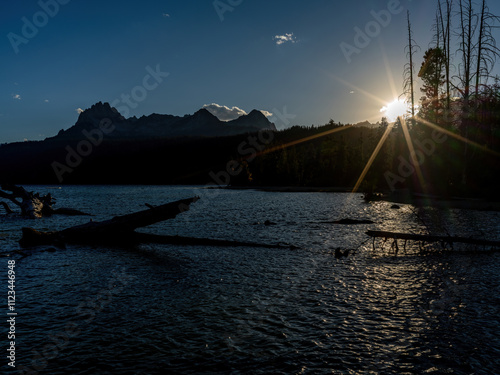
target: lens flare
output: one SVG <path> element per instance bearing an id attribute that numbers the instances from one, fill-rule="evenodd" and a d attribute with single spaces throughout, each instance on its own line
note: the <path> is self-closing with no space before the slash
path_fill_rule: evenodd
<path id="1" fill-rule="evenodd" d="M 410 110 L 410 106 L 405 100 L 396 99 L 385 106 L 380 109 L 380 112 L 384 114 L 388 121 L 392 122 L 396 121 L 398 117 L 403 117 L 408 114 Z"/>

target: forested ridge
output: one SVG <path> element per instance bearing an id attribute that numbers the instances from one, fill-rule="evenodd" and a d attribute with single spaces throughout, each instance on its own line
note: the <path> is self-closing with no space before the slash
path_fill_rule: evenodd
<path id="1" fill-rule="evenodd" d="M 389 130 L 388 135 L 366 173 L 359 187 L 363 191 L 387 191 L 406 188 L 414 191 L 444 195 L 456 195 L 469 196 L 486 194 L 494 199 L 500 185 L 500 102 L 488 103 L 488 112 L 484 113 L 491 121 L 475 130 L 474 137 L 475 143 L 467 145 L 452 135 L 459 132 L 448 134 L 435 130 L 423 130 L 418 125 L 409 130 L 417 163 L 424 178 L 420 179 L 409 149 L 401 124 L 397 123 Z M 253 162 L 248 165 L 248 173 L 234 182 L 239 184 L 270 185 L 280 185 L 353 188 L 367 166 L 388 125 L 382 121 L 377 128 L 355 127 L 332 123 L 318 127 L 294 127 L 277 134 L 275 140 L 269 147 L 274 148 L 278 147 L 276 151 L 257 156 Z M 286 147 L 288 143 L 332 130 L 339 129 L 335 133 L 320 137 L 294 146 Z M 463 184 L 463 173 L 464 157 L 467 157 L 469 168 L 467 181 Z M 465 154 L 465 147 L 469 147 L 469 153 Z"/>
<path id="2" fill-rule="evenodd" d="M 465 143 L 451 136 L 437 131 L 423 130 L 417 125 L 409 131 L 423 178 L 422 183 L 414 166 L 401 124 L 389 124 L 384 120 L 372 128 L 344 125 L 333 121 L 321 126 L 296 126 L 260 137 L 256 134 L 244 134 L 233 137 L 165 139 L 142 141 L 105 141 L 69 172 L 63 174 L 63 184 L 200 184 L 250 186 L 342 187 L 353 189 L 386 131 L 388 135 L 359 186 L 359 191 L 387 191 L 406 188 L 416 191 L 448 195 L 488 195 L 494 199 L 500 185 L 500 91 L 494 100 L 485 103 L 484 116 L 491 120 L 473 133 L 475 145 L 468 144 L 468 162 L 471 166 L 466 184 L 462 182 Z M 63 163 L 67 154 L 63 144 L 53 144 L 45 142 L 25 142 L 18 146 L 12 144 L 0 147 L 0 172 L 4 181 L 20 183 L 60 184 L 53 168 L 54 161 L 58 160 Z M 228 168 L 234 169 L 230 175 Z"/>

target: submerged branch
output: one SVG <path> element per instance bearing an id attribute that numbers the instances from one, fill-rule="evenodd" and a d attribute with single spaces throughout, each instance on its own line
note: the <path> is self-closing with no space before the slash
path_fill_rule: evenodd
<path id="1" fill-rule="evenodd" d="M 8 205 L 8 204 L 4 202 L 0 202 L 0 205 L 4 207 L 4 208 L 8 215 L 9 214 L 13 214 L 14 212 Z"/>
<path id="2" fill-rule="evenodd" d="M 33 218 L 39 218 L 58 214 L 67 215 L 89 215 L 77 210 L 66 208 L 61 208 L 56 210 L 51 207 L 55 204 L 55 200 L 50 193 L 42 196 L 38 193 L 29 192 L 25 189 L 23 187 L 10 184 L 2 184 L 0 192 L 0 198 L 9 200 L 13 203 L 21 208 L 21 214 L 26 217 Z M 0 202 L 1 205 L 6 209 L 7 213 L 14 213 L 5 202 Z M 4 191 L 9 191 L 12 193 L 7 193 Z"/>
<path id="3" fill-rule="evenodd" d="M 481 246 L 491 246 L 496 248 L 500 248 L 500 241 L 496 241 L 484 240 L 462 237 L 456 236 L 447 236 L 425 235 L 411 234 L 407 233 L 403 233 L 384 231 L 375 231 L 369 230 L 365 233 L 369 236 L 373 238 L 398 239 L 418 241 L 425 242 L 434 242 L 447 243 L 451 244 L 456 243 L 471 244 Z"/>
<path id="4" fill-rule="evenodd" d="M 55 232 L 40 232 L 31 228 L 23 228 L 23 236 L 20 242 L 21 246 L 26 247 L 45 245 L 54 245 L 63 247 L 66 243 L 133 246 L 143 243 L 201 246 L 252 247 L 275 248 L 288 248 L 292 246 L 277 244 L 262 244 L 251 242 L 234 241 L 150 234 L 135 232 L 135 229 L 148 226 L 156 223 L 175 218 L 177 215 L 189 210 L 190 204 L 195 202 L 200 198 L 194 197 L 155 207 L 148 205 L 149 209 L 117 217 L 101 222 L 92 222 Z"/>

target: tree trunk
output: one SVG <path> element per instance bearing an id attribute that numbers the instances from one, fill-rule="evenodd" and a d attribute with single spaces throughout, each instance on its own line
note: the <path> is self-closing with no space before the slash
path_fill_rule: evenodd
<path id="1" fill-rule="evenodd" d="M 407 14 L 408 31 L 409 43 L 409 53 L 410 75 L 410 84 L 411 112 L 411 121 L 412 125 L 414 124 L 415 114 L 415 106 L 414 93 L 413 60 L 413 55 L 412 36 L 410 18 L 410 13 L 408 9 Z"/>
<path id="2" fill-rule="evenodd" d="M 20 242 L 21 246 L 28 247 L 47 245 L 63 246 L 68 243 L 85 244 L 100 244 L 116 246 L 129 246 L 144 243 L 208 246 L 236 246 L 278 248 L 291 247 L 286 245 L 261 244 L 257 243 L 186 237 L 174 236 L 166 236 L 134 232 L 136 229 L 174 218 L 181 213 L 189 210 L 190 204 L 195 202 L 200 198 L 194 197 L 155 207 L 147 205 L 150 209 L 126 215 L 116 217 L 112 219 L 100 222 L 91 222 L 56 232 L 40 232 L 30 228 L 22 228 L 23 236 Z"/>
<path id="3" fill-rule="evenodd" d="M 40 218 L 46 216 L 51 216 L 55 214 L 70 215 L 89 215 L 77 210 L 67 208 L 53 209 L 52 206 L 55 202 L 55 201 L 49 192 L 46 196 L 41 196 L 37 193 L 29 192 L 22 187 L 9 184 L 2 184 L 0 192 L 0 198 L 8 199 L 9 200 L 20 208 L 23 216 L 31 218 Z M 7 210 L 7 213 L 14 213 L 5 202 L 1 202 L 2 206 Z M 10 194 L 4 191 L 10 191 Z"/>
<path id="4" fill-rule="evenodd" d="M 483 0 L 482 5 L 480 21 L 478 41 L 477 54 L 476 74 L 475 95 L 475 100 L 478 101 L 479 88 L 481 81 L 480 82 L 481 72 L 481 64 L 482 60 L 483 46 L 482 46 L 485 30 L 484 31 L 485 23 L 484 25 L 485 19 L 485 11 L 486 11 L 485 7 L 486 5 L 485 0 Z"/>
<path id="5" fill-rule="evenodd" d="M 21 215 L 32 218 L 38 218 L 49 214 L 52 209 L 53 200 L 50 193 L 42 197 L 38 194 L 26 191 L 23 187 L 7 184 L 1 186 L 2 190 L 8 191 L 12 194 L 5 193 L 4 191 L 0 191 L 0 198 L 8 199 L 21 208 Z"/>
<path id="6" fill-rule="evenodd" d="M 463 70 L 461 79 L 463 86 L 463 108 L 461 128 L 462 136 L 468 140 L 470 123 L 469 118 L 471 114 L 470 103 L 470 98 L 471 82 L 473 77 L 472 66 L 472 58 L 474 46 L 473 43 L 473 37 L 475 26 L 473 26 L 474 20 L 474 15 L 472 1 L 468 0 L 465 6 L 461 0 L 460 3 L 460 12 L 459 10 L 461 26 L 460 34 L 461 38 L 461 46 Z M 468 166 L 469 162 L 468 157 L 468 143 L 466 141 L 464 147 L 464 155 L 462 175 L 462 184 L 466 186 L 467 182 Z"/>

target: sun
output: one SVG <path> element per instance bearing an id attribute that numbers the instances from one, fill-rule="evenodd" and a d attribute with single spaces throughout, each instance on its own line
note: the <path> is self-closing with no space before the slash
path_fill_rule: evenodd
<path id="1" fill-rule="evenodd" d="M 380 112 L 387 118 L 389 122 L 394 122 L 399 117 L 405 116 L 409 112 L 410 108 L 409 104 L 404 100 L 396 99 L 380 109 Z"/>

